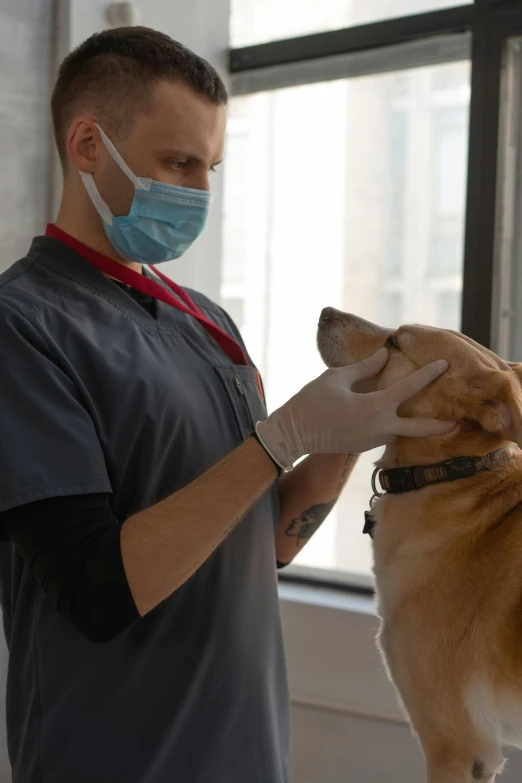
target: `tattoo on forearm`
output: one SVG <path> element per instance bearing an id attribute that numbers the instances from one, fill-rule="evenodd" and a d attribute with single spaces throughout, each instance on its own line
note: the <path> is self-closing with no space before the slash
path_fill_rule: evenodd
<path id="1" fill-rule="evenodd" d="M 336 498 L 328 503 L 320 503 L 312 506 L 301 514 L 300 518 L 293 518 L 288 528 L 284 531 L 287 536 L 296 538 L 296 545 L 299 549 L 303 542 L 310 539 L 324 521 L 336 503 Z"/>
<path id="2" fill-rule="evenodd" d="M 307 541 L 313 536 L 332 510 L 335 505 L 348 478 L 359 456 L 350 454 L 346 458 L 334 499 L 326 503 L 319 503 L 312 506 L 302 513 L 300 517 L 292 519 L 291 523 L 285 531 L 287 536 L 296 538 L 297 549 L 301 547 L 302 543 Z"/>

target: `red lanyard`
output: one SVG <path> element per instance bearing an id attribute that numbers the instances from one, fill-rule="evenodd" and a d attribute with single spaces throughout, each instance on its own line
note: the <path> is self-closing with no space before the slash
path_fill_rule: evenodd
<path id="1" fill-rule="evenodd" d="M 47 224 L 46 235 L 61 241 L 102 272 L 109 275 L 123 283 L 196 318 L 210 335 L 235 364 L 248 366 L 249 362 L 241 346 L 227 333 L 207 318 L 184 290 L 154 267 L 150 267 L 155 273 L 171 290 L 168 291 L 159 284 L 142 274 L 136 272 L 128 267 L 109 258 L 88 247 L 57 227 L 53 224 Z M 257 375 L 258 388 L 263 399 L 263 392 L 259 372 Z M 171 291 L 177 294 L 182 301 L 178 300 Z"/>

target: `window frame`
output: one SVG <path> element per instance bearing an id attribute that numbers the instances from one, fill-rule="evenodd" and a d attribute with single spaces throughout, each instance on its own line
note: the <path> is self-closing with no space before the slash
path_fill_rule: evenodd
<path id="1" fill-rule="evenodd" d="M 477 0 L 472 4 L 458 6 L 331 31 L 232 49 L 228 52 L 232 96 L 286 86 L 373 73 L 381 73 L 397 69 L 395 54 L 403 53 L 404 68 L 460 60 L 465 34 L 471 36 L 471 99 L 470 108 L 461 329 L 463 333 L 487 347 L 491 347 L 495 330 L 494 286 L 496 237 L 498 224 L 497 207 L 499 160 L 500 103 L 505 45 L 508 39 L 522 35 L 522 0 Z M 365 594 L 374 592 L 370 580 L 358 575 L 299 566 L 291 566 L 280 572 L 280 581 L 318 586 Z"/>

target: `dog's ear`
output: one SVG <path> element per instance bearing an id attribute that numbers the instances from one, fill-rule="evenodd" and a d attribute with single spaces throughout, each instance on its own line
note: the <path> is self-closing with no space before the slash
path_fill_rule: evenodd
<path id="1" fill-rule="evenodd" d="M 451 393 L 453 398 L 452 405 L 461 419 L 466 418 L 476 421 L 484 431 L 500 435 L 503 439 L 517 443 L 522 449 L 522 365 L 517 365 L 507 370 L 499 370 L 484 372 L 468 383 L 458 381 L 460 388 L 454 387 Z"/>
<path id="2" fill-rule="evenodd" d="M 522 387 L 522 364 L 520 363 L 512 362 L 508 362 L 509 366 L 512 372 L 514 373 L 515 377 L 521 385 Z"/>

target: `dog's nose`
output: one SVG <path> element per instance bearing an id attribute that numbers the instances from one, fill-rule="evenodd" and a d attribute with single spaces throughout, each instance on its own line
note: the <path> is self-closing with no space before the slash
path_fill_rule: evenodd
<path id="1" fill-rule="evenodd" d="M 327 307 L 322 310 L 320 318 L 320 323 L 329 323 L 334 319 L 335 315 L 335 309 L 331 307 Z"/>

